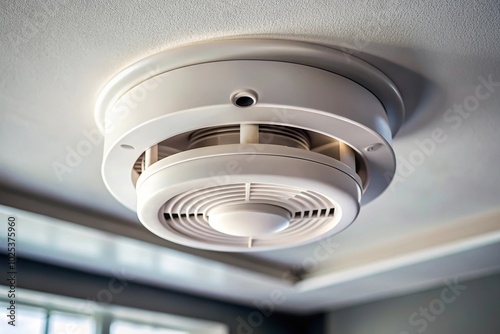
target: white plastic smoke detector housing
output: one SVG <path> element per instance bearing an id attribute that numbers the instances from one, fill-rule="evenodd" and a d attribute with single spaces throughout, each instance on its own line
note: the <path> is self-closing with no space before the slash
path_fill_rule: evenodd
<path id="1" fill-rule="evenodd" d="M 137 213 L 144 226 L 162 238 L 191 247 L 223 251 L 251 251 L 275 249 L 307 243 L 339 232 L 354 221 L 361 205 L 375 198 L 387 187 L 395 172 L 395 156 L 389 143 L 403 121 L 404 111 L 401 95 L 389 78 L 366 62 L 328 47 L 291 41 L 245 39 L 218 41 L 187 46 L 163 52 L 139 61 L 121 72 L 106 85 L 97 102 L 96 121 L 105 138 L 102 172 L 106 186 L 116 199 Z"/>

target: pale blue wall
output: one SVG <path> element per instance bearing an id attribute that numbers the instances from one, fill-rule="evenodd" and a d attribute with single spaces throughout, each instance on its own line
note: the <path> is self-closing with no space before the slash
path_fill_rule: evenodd
<path id="1" fill-rule="evenodd" d="M 483 278 L 459 283 L 453 290 L 446 286 L 426 291 L 338 310 L 329 313 L 326 317 L 326 333 L 331 334 L 447 334 L 500 334 L 500 275 L 497 274 Z"/>

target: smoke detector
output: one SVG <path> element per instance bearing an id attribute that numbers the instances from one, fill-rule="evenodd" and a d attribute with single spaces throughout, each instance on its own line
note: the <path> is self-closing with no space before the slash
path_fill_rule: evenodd
<path id="1" fill-rule="evenodd" d="M 166 51 L 141 60 L 122 71 L 107 84 L 98 99 L 95 117 L 105 139 L 102 173 L 105 184 L 113 196 L 125 206 L 136 211 L 143 225 L 158 236 L 186 246 L 219 251 L 253 251 L 283 248 L 307 243 L 340 232 L 354 221 L 361 205 L 374 199 L 387 187 L 395 172 L 395 158 L 390 142 L 403 120 L 403 103 L 397 88 L 382 72 L 360 59 L 327 47 L 300 42 L 240 39 L 196 44 Z"/>

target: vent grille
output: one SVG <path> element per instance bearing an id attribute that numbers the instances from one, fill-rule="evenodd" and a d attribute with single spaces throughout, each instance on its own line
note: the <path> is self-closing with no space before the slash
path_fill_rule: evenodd
<path id="1" fill-rule="evenodd" d="M 246 203 L 263 203 L 280 207 L 292 213 L 290 225 L 287 229 L 271 235 L 253 239 L 253 243 L 256 247 L 260 243 L 275 242 L 289 238 L 300 239 L 305 238 L 321 229 L 331 229 L 334 225 L 335 205 L 332 201 L 318 193 L 298 188 L 271 184 L 254 184 L 246 183 L 212 187 L 185 192 L 172 198 L 163 205 L 163 222 L 164 227 L 181 236 L 204 242 L 215 242 L 229 246 L 246 246 L 249 240 L 245 237 L 230 236 L 215 230 L 209 225 L 209 213 L 211 209 L 221 206 Z"/>

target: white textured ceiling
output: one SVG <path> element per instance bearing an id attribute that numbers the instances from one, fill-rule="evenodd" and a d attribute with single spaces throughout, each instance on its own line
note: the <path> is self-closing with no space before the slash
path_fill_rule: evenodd
<path id="1" fill-rule="evenodd" d="M 94 131 L 93 108 L 100 89 L 117 72 L 141 58 L 175 46 L 208 39 L 244 36 L 293 39 L 320 43 L 341 49 L 370 62 L 389 75 L 402 91 L 409 117 L 393 142 L 399 162 L 398 174 L 408 176 L 395 183 L 382 196 L 363 208 L 357 222 L 334 239 L 339 246 L 331 257 L 348 256 L 364 249 L 372 249 L 396 240 L 417 240 L 435 229 L 453 227 L 455 223 L 472 217 L 480 222 L 484 215 L 500 208 L 500 86 L 493 86 L 493 92 L 470 113 L 445 115 L 449 109 L 467 103 L 481 82 L 479 77 L 500 81 L 500 8 L 497 1 L 324 1 L 244 1 L 238 0 L 138 1 L 84 1 L 50 0 L 45 2 L 23 1 L 2 3 L 0 19 L 0 183 L 4 190 L 11 189 L 63 206 L 70 205 L 90 214 L 111 216 L 125 224 L 138 223 L 134 214 L 115 201 L 106 190 L 100 176 L 102 144 L 96 144 L 91 151 L 71 172 L 58 177 L 53 169 L 53 162 L 64 163 L 68 149 L 74 149 L 86 138 L 84 133 Z M 447 137 L 417 166 L 405 169 L 404 164 L 419 148 L 417 143 L 432 138 L 432 132 L 440 127 Z M 285 264 L 298 264 L 318 246 L 314 244 L 289 250 L 262 253 L 255 256 Z"/>

